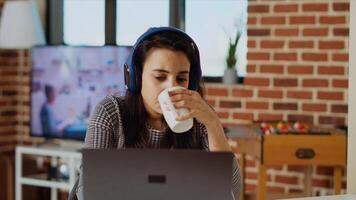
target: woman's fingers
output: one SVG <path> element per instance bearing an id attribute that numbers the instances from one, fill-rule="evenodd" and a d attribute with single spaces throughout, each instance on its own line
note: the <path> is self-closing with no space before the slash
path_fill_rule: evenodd
<path id="1" fill-rule="evenodd" d="M 187 120 L 191 118 L 195 117 L 194 114 L 194 113 L 195 112 L 192 111 L 188 112 L 188 113 L 177 116 L 176 119 L 178 121 L 182 121 Z"/>

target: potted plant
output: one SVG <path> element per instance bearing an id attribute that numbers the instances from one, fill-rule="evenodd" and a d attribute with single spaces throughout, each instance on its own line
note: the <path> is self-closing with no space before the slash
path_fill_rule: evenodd
<path id="1" fill-rule="evenodd" d="M 235 39 L 233 42 L 230 36 L 229 41 L 228 53 L 226 59 L 225 58 L 226 66 L 227 68 L 225 69 L 223 79 L 223 83 L 228 84 L 233 84 L 237 82 L 237 77 L 236 64 L 237 60 L 236 55 L 236 49 L 241 35 L 240 31 L 237 31 Z"/>

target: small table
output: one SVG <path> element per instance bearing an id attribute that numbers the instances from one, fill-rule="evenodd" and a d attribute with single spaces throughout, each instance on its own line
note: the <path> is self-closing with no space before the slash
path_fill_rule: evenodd
<path id="1" fill-rule="evenodd" d="M 313 197 L 299 198 L 287 199 L 290 200 L 354 200 L 356 199 L 356 195 L 353 195 L 349 194 L 347 195 L 335 195 L 329 196 Z"/>
<path id="2" fill-rule="evenodd" d="M 245 166 L 245 154 L 252 156 L 258 163 L 258 174 L 257 197 L 258 200 L 266 200 L 266 183 L 267 181 L 266 166 L 287 164 L 288 165 L 317 165 L 334 166 L 334 190 L 335 194 L 340 194 L 342 181 L 342 170 L 346 163 L 347 139 L 346 135 L 342 130 L 336 129 L 328 129 L 331 133 L 327 135 L 296 134 L 284 135 L 263 135 L 259 128 L 253 125 L 249 126 L 245 125 L 239 126 L 231 126 L 227 127 L 227 135 L 229 139 L 229 143 L 233 151 L 242 155 L 241 169 L 243 173 Z M 307 189 L 311 187 L 310 180 L 306 181 Z"/>

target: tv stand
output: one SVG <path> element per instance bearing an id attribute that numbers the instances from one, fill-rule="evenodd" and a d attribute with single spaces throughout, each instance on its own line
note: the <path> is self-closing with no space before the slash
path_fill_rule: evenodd
<path id="1" fill-rule="evenodd" d="M 16 184 L 16 200 L 23 200 L 22 185 L 27 185 L 39 187 L 45 187 L 51 189 L 51 200 L 58 200 L 58 189 L 66 191 L 70 191 L 74 185 L 76 180 L 81 163 L 82 155 L 80 151 L 81 147 L 66 144 L 68 146 L 62 145 L 51 145 L 48 142 L 47 144 L 35 146 L 20 146 L 16 147 L 16 154 L 15 158 L 16 166 L 15 170 Z M 33 174 L 27 176 L 23 176 L 23 155 L 28 155 L 32 156 L 37 159 L 40 159 L 42 156 L 42 160 L 47 159 L 51 164 L 50 170 L 57 175 L 53 177 L 48 175 L 52 173 Z M 58 175 L 59 167 L 62 166 L 66 166 L 68 170 L 68 178 L 64 178 Z"/>
<path id="2" fill-rule="evenodd" d="M 65 149 L 71 149 L 75 150 L 80 149 L 84 147 L 84 142 L 76 140 L 72 140 L 54 139 L 47 139 L 45 142 L 45 143 L 37 145 L 40 147 L 58 148 Z"/>

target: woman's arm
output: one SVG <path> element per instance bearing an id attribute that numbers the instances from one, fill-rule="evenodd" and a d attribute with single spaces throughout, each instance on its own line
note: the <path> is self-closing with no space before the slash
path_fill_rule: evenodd
<path id="1" fill-rule="evenodd" d="M 221 122 L 214 110 L 207 104 L 205 100 L 201 97 L 199 93 L 195 91 L 188 90 L 182 89 L 184 90 L 177 90 L 170 93 L 171 99 L 175 107 L 179 108 L 184 107 L 190 109 L 189 113 L 181 116 L 177 117 L 177 120 L 184 120 L 195 117 L 199 122 L 205 126 L 203 129 L 203 142 L 203 146 L 208 146 L 210 151 L 223 151 L 232 152 L 232 150 L 228 143 L 227 139 L 225 136 Z M 232 183 L 232 191 L 234 195 L 238 197 L 241 191 L 241 176 L 239 171 L 238 162 L 235 156 L 233 160 Z M 208 142 L 208 144 L 204 144 L 204 143 Z"/>
<path id="2" fill-rule="evenodd" d="M 118 107 L 115 103 L 114 97 L 107 97 L 97 105 L 91 117 L 86 135 L 85 142 L 85 148 L 98 149 L 104 149 L 117 148 L 118 144 L 118 136 L 115 134 L 118 134 L 118 127 L 119 121 L 118 117 L 120 117 L 118 113 L 119 113 Z M 76 195 L 69 195 L 72 196 L 77 196 L 77 199 L 82 200 L 83 198 L 83 186 L 82 179 L 83 181 L 82 172 L 82 168 L 80 171 L 79 178 L 75 186 L 72 191 L 76 193 Z"/>

